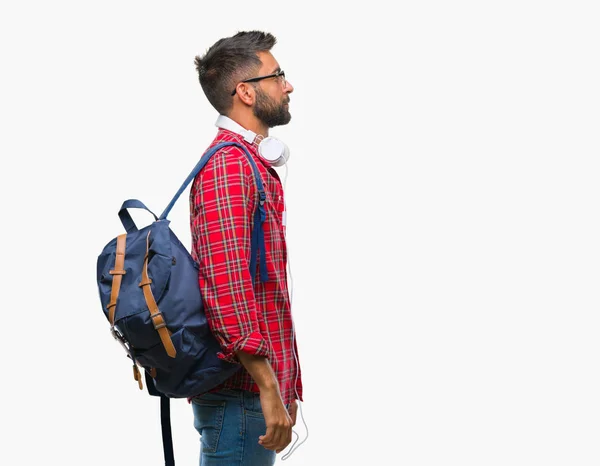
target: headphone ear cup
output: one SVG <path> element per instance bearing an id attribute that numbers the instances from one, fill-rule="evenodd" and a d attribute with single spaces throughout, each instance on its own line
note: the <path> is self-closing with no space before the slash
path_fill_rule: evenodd
<path id="1" fill-rule="evenodd" d="M 289 148 L 281 141 L 272 137 L 267 137 L 261 141 L 258 147 L 259 155 L 268 161 L 274 166 L 280 166 L 286 163 L 289 158 Z"/>
<path id="2" fill-rule="evenodd" d="M 284 145 L 281 141 L 271 137 L 267 137 L 262 140 L 259 145 L 258 149 L 260 156 L 271 162 L 274 162 L 281 157 L 284 151 Z"/>

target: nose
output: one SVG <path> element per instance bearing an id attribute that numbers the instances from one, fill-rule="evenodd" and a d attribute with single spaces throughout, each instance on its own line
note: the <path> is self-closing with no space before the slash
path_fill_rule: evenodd
<path id="1" fill-rule="evenodd" d="M 290 81 L 286 80 L 285 92 L 288 93 L 292 93 L 294 91 L 294 87 L 292 85 Z"/>

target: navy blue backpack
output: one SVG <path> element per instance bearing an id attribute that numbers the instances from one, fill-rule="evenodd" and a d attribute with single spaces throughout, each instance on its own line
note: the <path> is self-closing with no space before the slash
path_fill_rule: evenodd
<path id="1" fill-rule="evenodd" d="M 125 200 L 118 213 L 126 232 L 109 242 L 97 259 L 97 282 L 103 311 L 109 322 L 112 335 L 124 348 L 133 365 L 134 378 L 143 390 L 142 376 L 139 367 L 143 370 L 148 393 L 161 398 L 161 417 L 163 444 L 166 466 L 174 466 L 174 459 L 171 434 L 169 398 L 185 398 L 210 390 L 234 374 L 242 366 L 224 361 L 216 356 L 221 348 L 210 331 L 204 311 L 198 280 L 198 265 L 170 228 L 167 216 L 181 194 L 214 154 L 224 146 L 236 146 L 243 149 L 253 169 L 258 189 L 259 201 L 255 214 L 251 242 L 251 255 L 250 272 L 253 280 L 256 272 L 256 259 L 259 254 L 261 281 L 268 280 L 262 225 L 266 217 L 264 203 L 266 198 L 260 174 L 251 155 L 243 145 L 233 142 L 224 142 L 213 147 L 205 153 L 158 219 L 143 203 L 135 199 Z M 142 229 L 138 229 L 127 209 L 146 209 L 156 220 Z"/>

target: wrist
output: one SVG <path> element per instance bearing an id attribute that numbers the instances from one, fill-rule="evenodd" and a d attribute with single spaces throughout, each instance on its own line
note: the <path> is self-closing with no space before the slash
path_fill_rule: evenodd
<path id="1" fill-rule="evenodd" d="M 270 394 L 274 394 L 279 395 L 279 386 L 276 380 L 268 380 L 257 384 L 261 393 Z"/>

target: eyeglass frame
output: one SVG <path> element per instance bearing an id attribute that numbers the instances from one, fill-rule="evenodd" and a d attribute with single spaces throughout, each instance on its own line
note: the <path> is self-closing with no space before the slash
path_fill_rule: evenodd
<path id="1" fill-rule="evenodd" d="M 283 76 L 285 83 L 285 73 L 282 69 L 272 74 L 256 77 L 247 79 L 239 82 L 238 84 L 242 83 L 246 83 L 257 82 L 264 79 Z M 237 84 L 236 87 L 231 94 L 231 96 L 235 96 L 237 89 Z"/>

